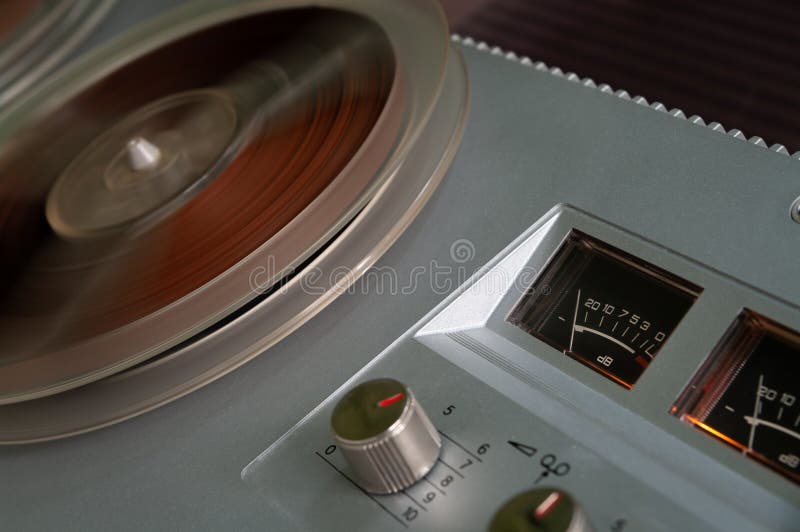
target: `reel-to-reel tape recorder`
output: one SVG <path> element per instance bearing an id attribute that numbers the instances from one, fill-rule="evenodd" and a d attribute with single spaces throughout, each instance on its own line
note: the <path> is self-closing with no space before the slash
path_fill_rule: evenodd
<path id="1" fill-rule="evenodd" d="M 605 85 L 449 33 L 441 8 L 430 0 L 374 1 L 204 0 L 138 3 L 63 0 L 9 3 L 0 26 L 0 392 L 0 524 L 3 529 L 520 530 L 797 530 L 800 523 L 800 288 L 796 245 L 800 240 L 800 161 L 774 146 Z"/>

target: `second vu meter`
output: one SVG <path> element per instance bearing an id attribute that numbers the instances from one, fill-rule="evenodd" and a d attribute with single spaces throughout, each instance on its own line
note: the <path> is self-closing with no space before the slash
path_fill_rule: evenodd
<path id="1" fill-rule="evenodd" d="M 800 484 L 800 394 L 800 333 L 746 308 L 739 316 L 698 373 L 686 388 L 673 409 L 673 413 L 688 423 L 729 444 L 744 454 L 774 469 Z"/>

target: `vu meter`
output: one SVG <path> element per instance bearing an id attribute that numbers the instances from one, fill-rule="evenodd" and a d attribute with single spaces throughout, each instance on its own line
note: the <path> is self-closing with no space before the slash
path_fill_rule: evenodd
<path id="1" fill-rule="evenodd" d="M 800 484 L 800 352 L 800 334 L 750 310 L 744 310 L 737 319 L 676 402 L 673 413 L 688 423 L 733 446 L 744 454 L 769 466 Z"/>
<path id="2" fill-rule="evenodd" d="M 651 362 L 699 295 L 701 288 L 661 269 L 577 231 L 573 230 L 509 316 L 508 321 L 625 387 L 631 388 Z"/>

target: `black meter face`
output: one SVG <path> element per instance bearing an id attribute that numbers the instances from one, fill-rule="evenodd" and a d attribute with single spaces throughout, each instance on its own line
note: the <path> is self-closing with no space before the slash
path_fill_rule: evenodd
<path id="1" fill-rule="evenodd" d="M 508 321 L 625 387 L 631 388 L 658 353 L 700 293 L 700 288 L 663 270 L 577 231 L 572 231 L 520 302 L 508 317 Z"/>
<path id="2" fill-rule="evenodd" d="M 688 423 L 800 483 L 800 344 L 800 334 L 768 318 L 749 310 L 744 310 L 708 358 L 676 403 L 673 413 Z"/>

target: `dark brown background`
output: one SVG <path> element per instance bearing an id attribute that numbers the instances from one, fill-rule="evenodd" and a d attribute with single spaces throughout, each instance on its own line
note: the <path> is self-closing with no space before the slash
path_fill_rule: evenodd
<path id="1" fill-rule="evenodd" d="M 754 1 L 742 0 L 674 0 L 670 2 L 654 0 L 442 0 L 453 31 L 578 74 L 666 105 L 681 108 L 687 115 L 700 114 L 707 122 L 719 121 L 728 129 L 737 128 L 749 136 L 759 135 L 769 144 L 782 143 L 792 152 L 800 149 L 800 70 L 796 67 L 800 48 L 800 2 L 789 0 Z"/>

